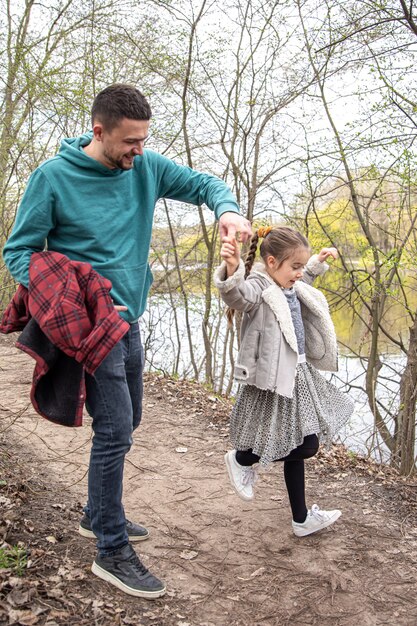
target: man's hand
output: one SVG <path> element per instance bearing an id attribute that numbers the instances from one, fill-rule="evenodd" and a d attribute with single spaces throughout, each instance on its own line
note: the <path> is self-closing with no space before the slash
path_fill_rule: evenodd
<path id="1" fill-rule="evenodd" d="M 318 254 L 318 261 L 322 263 L 326 261 L 329 257 L 332 257 L 333 259 L 337 259 L 338 255 L 337 249 L 333 247 L 329 248 L 323 248 Z"/>
<path id="2" fill-rule="evenodd" d="M 233 275 L 239 265 L 240 259 L 240 246 L 237 240 L 233 237 L 224 237 L 223 240 L 220 252 L 221 257 L 223 258 L 226 264 L 227 270 L 227 276 Z"/>
<path id="3" fill-rule="evenodd" d="M 248 241 L 252 236 L 252 229 L 249 221 L 238 213 L 230 212 L 225 212 L 220 216 L 219 221 L 220 240 L 223 242 L 225 237 L 228 237 L 236 239 L 237 233 L 239 241 L 244 242 Z"/>
<path id="4" fill-rule="evenodd" d="M 115 310 L 120 311 L 126 311 L 128 310 L 127 306 L 121 305 L 114 305 Z"/>

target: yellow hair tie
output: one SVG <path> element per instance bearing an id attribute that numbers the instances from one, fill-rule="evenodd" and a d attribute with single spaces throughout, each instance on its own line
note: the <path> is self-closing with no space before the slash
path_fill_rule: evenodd
<path id="1" fill-rule="evenodd" d="M 257 233 L 258 237 L 263 238 L 264 238 L 271 232 L 272 228 L 272 226 L 267 226 L 269 227 L 259 227 L 257 231 Z"/>

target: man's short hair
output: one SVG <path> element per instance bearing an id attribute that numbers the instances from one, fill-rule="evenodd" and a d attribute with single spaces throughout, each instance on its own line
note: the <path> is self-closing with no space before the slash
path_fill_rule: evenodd
<path id="1" fill-rule="evenodd" d="M 92 126 L 98 120 L 109 131 L 113 130 L 120 122 L 124 118 L 147 121 L 151 119 L 152 115 L 150 106 L 144 95 L 138 89 L 128 84 L 116 83 L 107 87 L 98 93 L 93 102 L 91 114 L 92 122 Z"/>

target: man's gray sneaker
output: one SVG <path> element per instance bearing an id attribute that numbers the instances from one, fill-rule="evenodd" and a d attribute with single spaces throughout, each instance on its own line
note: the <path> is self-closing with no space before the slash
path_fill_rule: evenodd
<path id="1" fill-rule="evenodd" d="M 127 594 L 148 599 L 155 599 L 164 595 L 166 591 L 165 584 L 148 571 L 135 552 L 131 544 L 128 544 L 112 556 L 100 557 L 98 554 L 92 566 L 92 571 L 95 575 L 112 584 Z"/>
<path id="2" fill-rule="evenodd" d="M 135 542 L 142 541 L 148 539 L 150 534 L 148 529 L 138 524 L 136 524 L 126 519 L 126 528 L 128 536 L 130 542 Z M 91 524 L 90 519 L 85 513 L 80 521 L 78 532 L 84 537 L 98 539 L 94 533 L 91 528 Z"/>

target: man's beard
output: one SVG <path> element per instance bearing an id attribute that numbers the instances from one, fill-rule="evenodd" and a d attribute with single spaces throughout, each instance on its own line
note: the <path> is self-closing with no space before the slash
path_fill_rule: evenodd
<path id="1" fill-rule="evenodd" d="M 123 158 L 121 159 L 116 159 L 111 156 L 108 152 L 104 151 L 104 156 L 109 164 L 115 168 L 118 169 L 124 170 L 126 171 L 132 169 L 133 165 L 133 160 L 130 166 L 126 167 L 123 163 Z"/>

